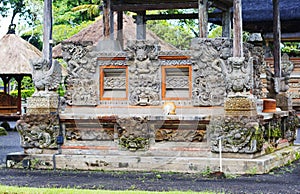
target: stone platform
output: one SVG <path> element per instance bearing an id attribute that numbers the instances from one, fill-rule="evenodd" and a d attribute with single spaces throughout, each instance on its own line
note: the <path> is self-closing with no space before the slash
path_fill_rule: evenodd
<path id="1" fill-rule="evenodd" d="M 208 126 L 215 123 L 210 123 L 213 117 L 215 120 L 225 114 L 222 107 L 177 107 L 175 115 L 163 115 L 162 107 L 130 107 L 126 106 L 114 107 L 105 106 L 91 107 L 73 107 L 59 114 L 61 128 L 59 133 L 63 136 L 64 142 L 56 148 L 36 147 L 27 147 L 23 149 L 27 156 L 20 162 L 14 161 L 14 157 L 10 155 L 9 167 L 26 167 L 42 169 L 69 169 L 92 170 L 154 171 L 165 171 L 199 173 L 209 170 L 212 172 L 219 171 L 220 167 L 219 153 L 211 150 L 210 130 Z M 300 146 L 290 146 L 288 142 L 282 144 L 268 154 L 264 150 L 246 153 L 222 153 L 222 168 L 224 173 L 240 174 L 251 173 L 260 174 L 268 172 L 275 167 L 281 166 L 299 158 Z M 273 113 L 260 113 L 262 125 L 269 127 L 273 118 L 287 118 L 289 113 L 284 111 Z"/>
<path id="2" fill-rule="evenodd" d="M 169 154 L 163 155 L 159 154 L 155 155 L 148 155 L 145 153 L 137 152 L 133 153 L 125 151 L 120 151 L 116 154 L 116 150 L 102 150 L 106 154 L 87 154 L 88 150 L 83 151 L 83 153 L 73 154 L 70 155 L 67 150 L 63 150 L 61 155 L 56 153 L 51 154 L 32 154 L 26 157 L 22 164 L 17 164 L 21 167 L 28 167 L 29 163 L 30 168 L 47 169 L 81 170 L 106 170 L 129 171 L 153 171 L 176 172 L 198 173 L 210 171 L 213 172 L 219 171 L 220 167 L 220 160 L 217 154 L 212 154 L 200 148 L 194 149 L 188 148 L 191 150 L 177 151 L 170 151 Z M 224 173 L 229 174 L 261 174 L 269 172 L 273 168 L 285 165 L 298 158 L 299 158 L 300 146 L 288 146 L 273 153 L 254 158 L 222 158 L 222 168 Z M 8 160 L 7 162 L 10 166 L 13 165 L 17 166 L 14 162 Z M 199 156 L 192 156 L 191 152 Z M 11 154 L 9 158 L 13 160 L 13 156 Z M 206 152 L 207 156 L 204 156 Z"/>

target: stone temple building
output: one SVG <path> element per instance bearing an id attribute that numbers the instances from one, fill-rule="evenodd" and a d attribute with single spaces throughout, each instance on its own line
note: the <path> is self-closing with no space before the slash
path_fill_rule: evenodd
<path id="1" fill-rule="evenodd" d="M 243 43 L 242 38 L 243 24 L 248 31 L 260 29 L 262 34 L 267 36 L 271 27 L 279 24 L 270 24 L 270 20 L 275 20 L 280 12 L 284 13 L 287 7 L 277 1 L 253 4 L 254 1 L 227 0 L 219 1 L 174 0 L 158 1 L 132 1 L 106 0 L 104 4 L 103 35 L 107 38 L 95 44 L 91 41 L 64 41 L 61 46 L 63 59 L 68 63 L 68 75 L 66 79 L 66 93 L 63 101 L 55 92 L 58 81 L 54 78 L 59 77 L 59 67 L 44 68 L 43 61 L 35 62 L 35 75 L 39 78 L 46 74 L 49 81 L 43 83 L 42 79 L 36 79 L 37 91 L 30 100 L 28 111 L 17 124 L 18 130 L 21 135 L 24 152 L 22 160 L 17 161 L 13 155 L 9 156 L 10 166 L 30 165 L 35 168 L 45 168 L 109 170 L 149 170 L 195 172 L 200 172 L 206 169 L 228 173 L 245 173 L 253 168 L 258 173 L 264 173 L 275 167 L 295 159 L 300 147 L 293 145 L 299 121 L 290 98 L 288 85 L 294 65 L 286 56 L 281 58 L 280 51 L 274 49 L 274 70 L 265 67 L 264 50 L 259 39 L 253 39 L 251 43 Z M 151 19 L 190 18 L 197 17 L 199 24 L 199 37 L 192 40 L 190 50 L 163 49 L 157 41 L 146 39 L 146 21 Z M 124 43 L 123 11 L 131 11 L 136 13 L 136 38 Z M 145 10 L 180 9 L 192 8 L 197 10 L 197 14 L 175 15 L 147 15 Z M 207 38 L 207 21 L 223 24 L 223 37 L 212 39 Z M 266 20 L 263 26 L 254 18 L 252 13 L 267 14 Z M 296 25 L 299 21 L 287 14 L 284 18 Z M 263 95 L 263 78 L 267 84 L 268 98 Z M 289 31 L 282 22 L 286 35 L 296 36 L 297 32 Z M 272 38 L 275 46 L 280 40 L 276 31 Z M 292 7 L 293 2 L 288 9 L 299 13 L 299 7 Z M 216 7 L 215 12 L 208 13 L 208 6 Z M 114 30 L 114 17 L 117 17 L 117 31 Z M 231 27 L 233 36 L 231 40 Z"/>

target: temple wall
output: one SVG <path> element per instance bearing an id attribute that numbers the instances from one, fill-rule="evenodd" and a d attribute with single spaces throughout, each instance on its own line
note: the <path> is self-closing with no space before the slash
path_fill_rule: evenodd
<path id="1" fill-rule="evenodd" d="M 90 43 L 79 43 L 67 42 L 63 44 L 63 53 L 64 59 L 68 64 L 67 91 L 67 101 L 69 105 L 76 105 L 82 106 L 116 104 L 121 105 L 146 106 L 160 106 L 167 101 L 174 101 L 176 105 L 185 106 L 218 106 L 223 105 L 224 99 L 229 91 L 227 87 L 230 74 L 231 68 L 228 64 L 228 58 L 232 56 L 232 40 L 219 38 L 221 39 L 194 39 L 191 44 L 191 50 L 187 51 L 160 51 L 156 42 L 143 40 L 129 41 L 126 50 L 118 52 L 112 51 L 100 51 L 92 47 Z M 254 76 L 249 81 L 255 95 L 260 96 L 261 85 L 259 77 L 262 60 L 262 50 L 249 44 L 245 44 L 244 55 L 246 61 L 252 69 Z"/>

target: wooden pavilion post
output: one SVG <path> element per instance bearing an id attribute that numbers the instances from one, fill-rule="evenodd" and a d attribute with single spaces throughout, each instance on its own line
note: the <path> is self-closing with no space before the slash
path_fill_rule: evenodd
<path id="1" fill-rule="evenodd" d="M 109 29 L 109 34 L 110 40 L 114 40 L 114 13 L 110 7 L 109 16 L 109 20 L 110 24 L 108 25 L 110 26 Z M 111 4 L 110 0 L 108 1 L 110 2 L 109 5 L 111 8 Z"/>
<path id="2" fill-rule="evenodd" d="M 103 0 L 103 34 L 105 38 L 105 39 L 109 38 L 110 34 L 110 14 L 111 10 L 109 9 L 111 8 L 110 3 L 111 3 L 110 0 Z"/>
<path id="3" fill-rule="evenodd" d="M 51 47 L 52 41 L 52 0 L 44 0 L 44 6 L 43 25 L 43 58 L 49 61 L 49 65 L 51 66 L 52 62 L 52 45 Z"/>
<path id="4" fill-rule="evenodd" d="M 9 82 L 11 78 L 10 76 L 4 75 L 0 77 L 2 78 L 4 85 L 4 94 L 9 94 Z"/>
<path id="5" fill-rule="evenodd" d="M 123 13 L 122 11 L 118 11 L 117 14 L 117 39 L 119 42 L 122 49 L 124 48 L 123 32 Z"/>
<path id="6" fill-rule="evenodd" d="M 16 76 L 15 78 L 18 84 L 18 89 L 17 104 L 17 110 L 18 114 L 22 114 L 22 111 L 21 108 L 22 110 L 21 101 L 22 103 L 21 99 L 22 101 L 21 96 L 21 82 L 23 78 L 23 75 L 18 75 L 20 76 Z"/>
<path id="7" fill-rule="evenodd" d="M 243 49 L 242 44 L 243 46 L 242 33 L 242 0 L 234 0 L 233 5 L 233 44 L 233 57 L 243 57 Z"/>
<path id="8" fill-rule="evenodd" d="M 281 77 L 281 64 L 280 66 L 281 60 L 281 51 L 280 47 L 281 37 L 281 30 L 280 19 L 279 0 L 273 0 L 273 27 L 274 45 L 273 55 L 274 59 L 274 76 L 277 77 Z"/>
<path id="9" fill-rule="evenodd" d="M 230 38 L 231 36 L 231 13 L 229 8 L 225 10 L 222 13 L 222 37 L 225 37 Z"/>
<path id="10" fill-rule="evenodd" d="M 136 29 L 136 38 L 139 40 L 146 39 L 146 11 L 139 11 L 138 13 L 137 11 L 136 24 L 137 28 Z"/>
<path id="11" fill-rule="evenodd" d="M 199 38 L 205 38 L 207 37 L 207 33 L 208 17 L 208 8 L 207 10 L 208 4 L 208 0 L 198 0 L 198 9 L 199 25 Z"/>

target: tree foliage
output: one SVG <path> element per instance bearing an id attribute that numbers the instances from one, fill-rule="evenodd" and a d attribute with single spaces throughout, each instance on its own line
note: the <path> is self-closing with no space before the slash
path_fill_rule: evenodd
<path id="1" fill-rule="evenodd" d="M 171 44 L 180 49 L 184 50 L 189 48 L 190 42 L 190 41 L 193 37 L 193 35 L 186 29 L 179 25 L 173 25 L 167 21 L 163 20 L 159 21 L 149 21 L 147 24 L 148 29 L 149 29 L 154 32 L 154 33 L 165 41 Z"/>

